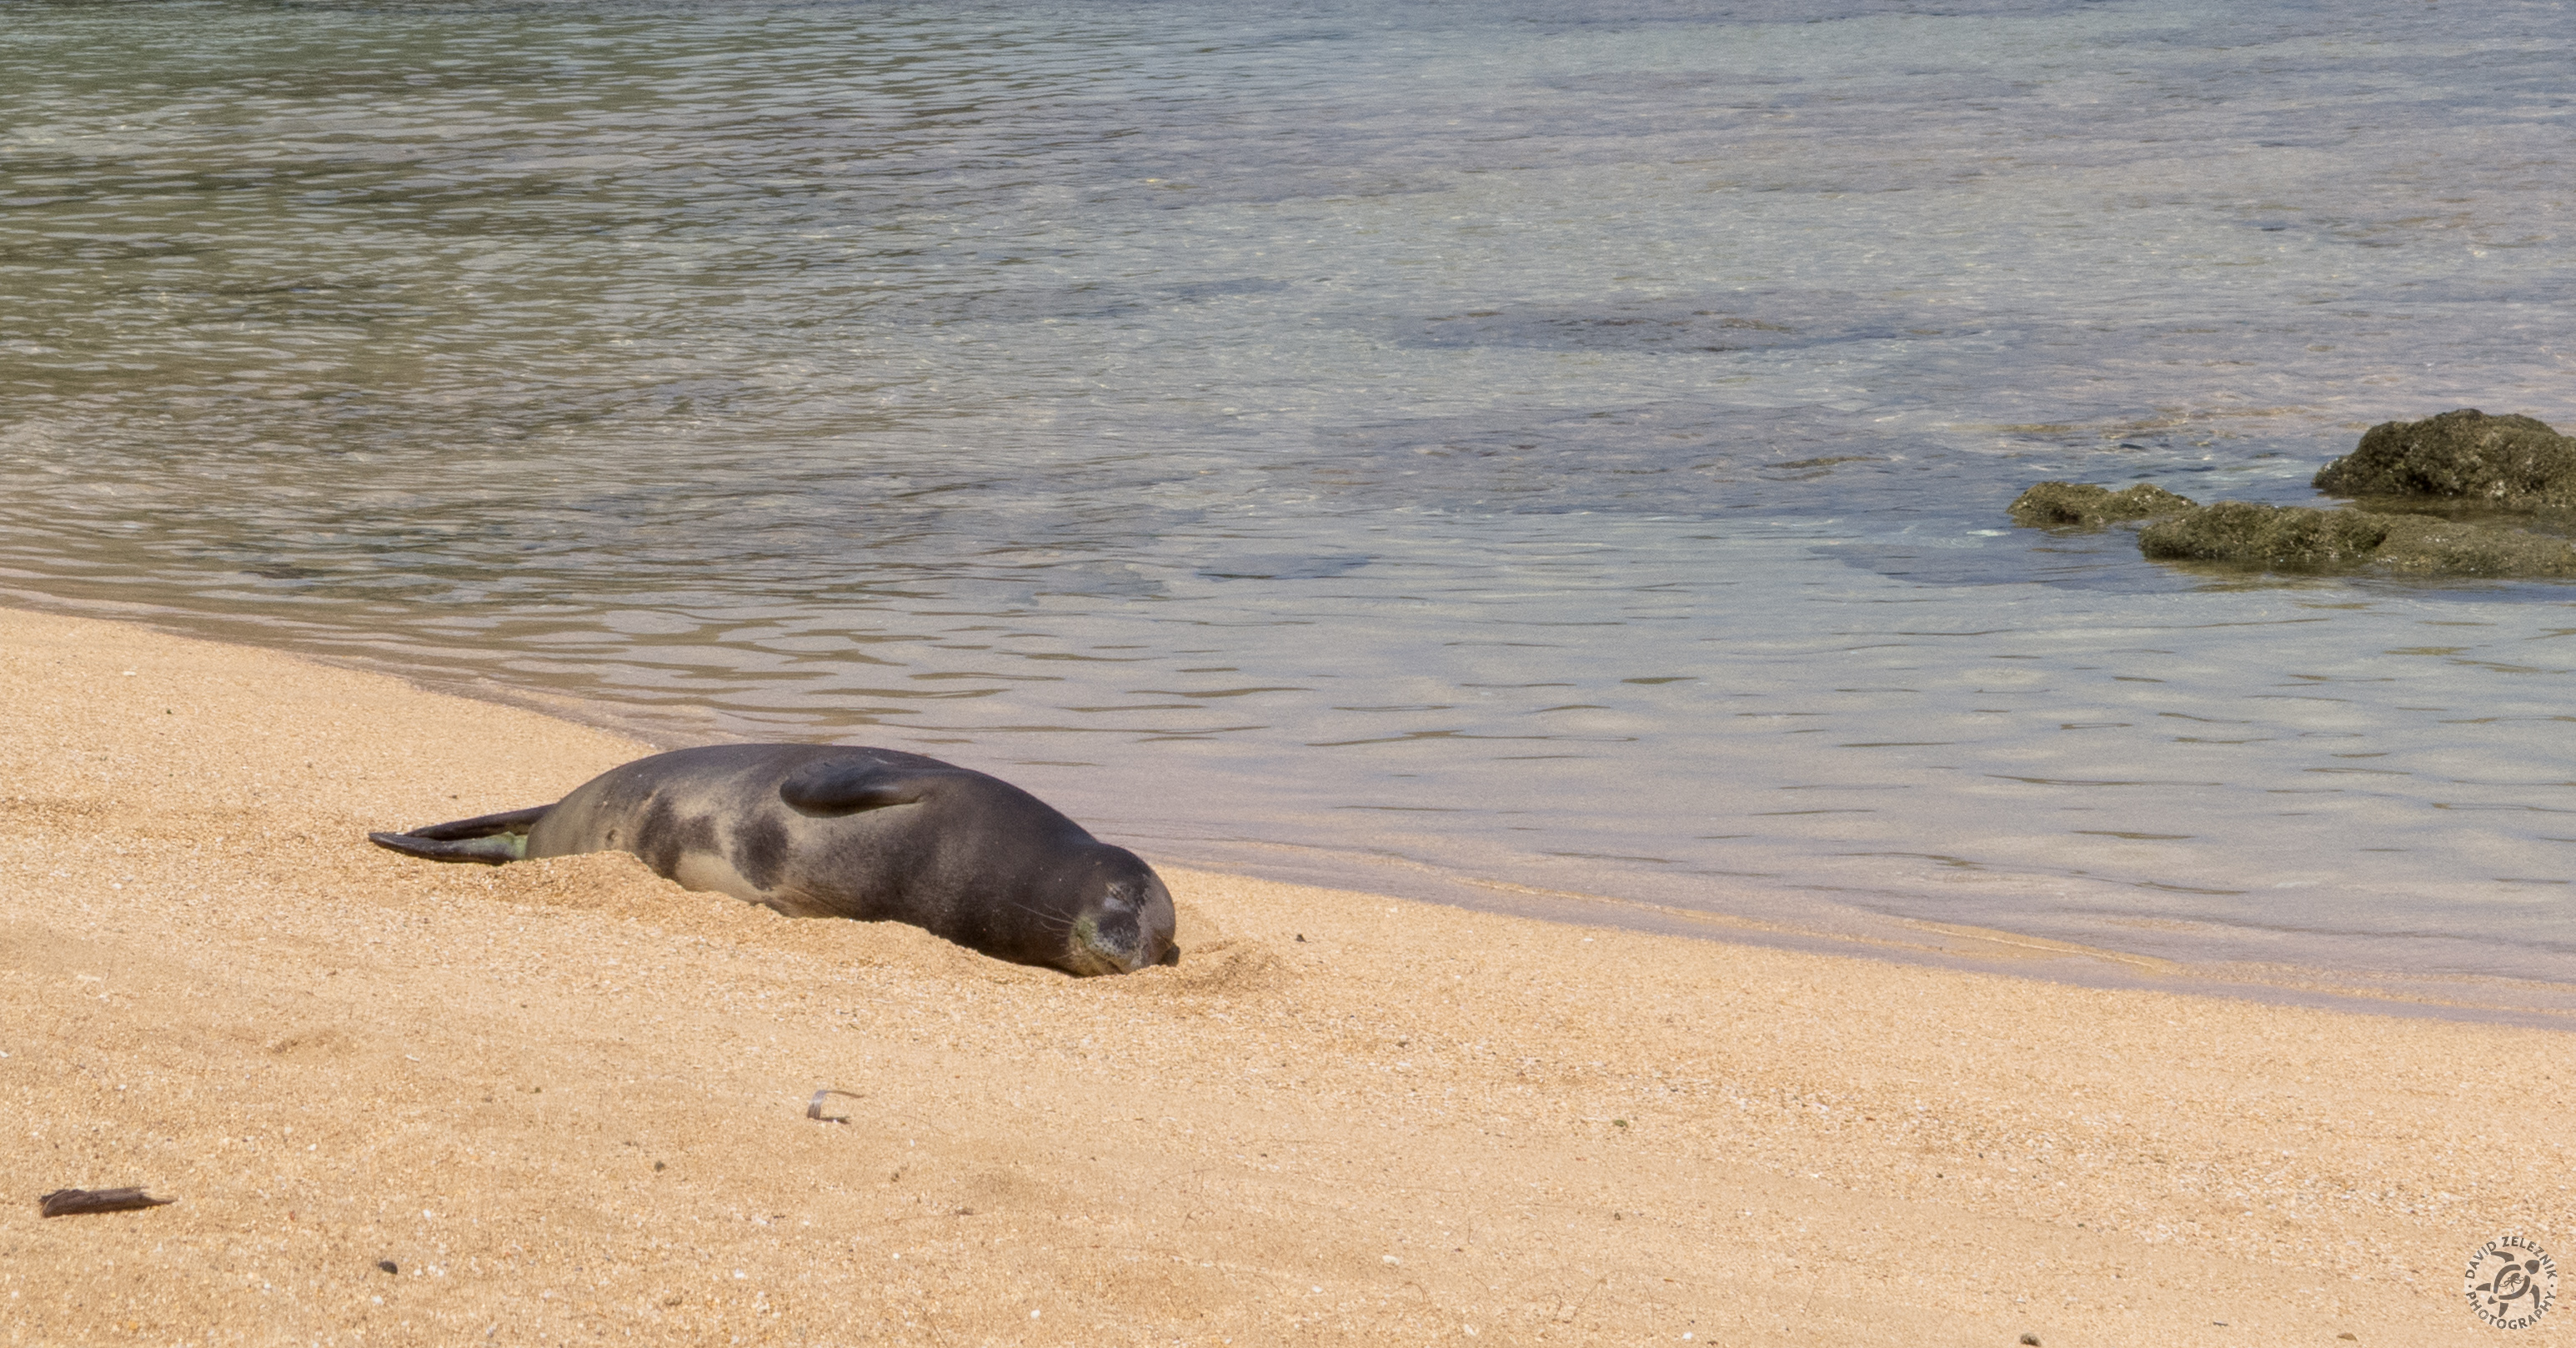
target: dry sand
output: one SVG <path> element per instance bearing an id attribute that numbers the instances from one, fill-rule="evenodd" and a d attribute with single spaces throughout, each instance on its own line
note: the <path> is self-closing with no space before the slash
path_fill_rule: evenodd
<path id="1" fill-rule="evenodd" d="M 587 728 L 272 654 L 55 616 L 0 616 L 0 1343 L 1577 1343 L 2092 1345 L 2566 1342 L 2576 1306 L 2514 1335 L 2478 1324 L 2460 1290 L 2471 1247 L 2510 1231 L 2570 1253 L 2570 1035 L 2119 991 L 1537 922 L 1167 869 L 1197 931 L 1180 968 L 1091 981 L 999 964 L 903 927 L 792 919 L 662 883 L 622 856 L 446 868 L 371 849 L 362 832 L 544 801 L 643 747 Z M 39 1193 L 135 1184 L 178 1202 L 144 1212 L 40 1219 Z"/>

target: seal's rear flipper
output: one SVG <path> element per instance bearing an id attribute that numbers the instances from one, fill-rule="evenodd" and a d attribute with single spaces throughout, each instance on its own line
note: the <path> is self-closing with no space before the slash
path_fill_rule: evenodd
<path id="1" fill-rule="evenodd" d="M 449 862 L 467 862 L 496 865 L 524 859 L 527 838 L 524 834 L 498 834 L 474 839 L 448 840 L 427 839 L 417 835 L 380 832 L 370 832 L 369 840 L 384 848 L 419 858 Z"/>
<path id="2" fill-rule="evenodd" d="M 555 807 L 547 805 L 481 816 L 418 828 L 397 836 L 431 840 L 451 840 L 484 838 L 499 834 L 525 835 L 533 825 Z"/>
<path id="3" fill-rule="evenodd" d="M 425 859 L 498 865 L 524 859 L 528 830 L 554 807 L 547 805 L 427 826 L 406 833 L 370 832 L 369 840 L 390 850 Z"/>

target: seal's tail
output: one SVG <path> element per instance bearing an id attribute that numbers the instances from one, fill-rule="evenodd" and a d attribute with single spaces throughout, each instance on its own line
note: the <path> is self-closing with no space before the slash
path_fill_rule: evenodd
<path id="1" fill-rule="evenodd" d="M 369 832 L 369 840 L 390 850 L 429 860 L 497 865 L 524 859 L 529 829 L 554 807 L 547 805 L 437 824 L 402 833 Z"/>

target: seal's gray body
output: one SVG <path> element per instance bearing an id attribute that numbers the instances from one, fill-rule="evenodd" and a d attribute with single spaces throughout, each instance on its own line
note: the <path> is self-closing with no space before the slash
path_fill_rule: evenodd
<path id="1" fill-rule="evenodd" d="M 1175 917 L 1168 891 L 1141 858 L 1095 839 L 1072 820 L 1007 782 L 927 757 L 893 750 L 822 745 L 749 744 L 678 750 L 627 763 L 582 785 L 557 804 L 369 837 L 392 850 L 437 860 L 492 863 L 611 850 L 627 851 L 686 888 L 721 891 L 790 915 L 902 921 L 998 958 L 1085 974 L 1121 972 L 1172 960 Z"/>

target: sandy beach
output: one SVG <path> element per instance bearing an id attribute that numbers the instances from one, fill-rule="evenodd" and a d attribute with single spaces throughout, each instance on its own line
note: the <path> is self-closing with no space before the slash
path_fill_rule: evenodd
<path id="1" fill-rule="evenodd" d="M 394 679 L 104 622 L 0 613 L 0 1191 L 0 1343 L 1584 1343 L 2090 1345 L 2567 1342 L 2576 1309 L 2508 1337 L 2472 1316 L 2460 1276 L 2474 1246 L 2510 1232 L 2572 1254 L 2568 1034 L 2116 990 L 1566 925 L 1172 869 L 1188 950 L 1179 967 L 1091 981 L 997 963 L 904 927 L 793 919 L 664 883 L 622 856 L 445 868 L 375 850 L 363 833 L 542 802 L 649 747 L 526 711 L 427 693 Z M 147 1211 L 41 1219 L 39 1194 L 124 1185 L 176 1201 Z"/>

